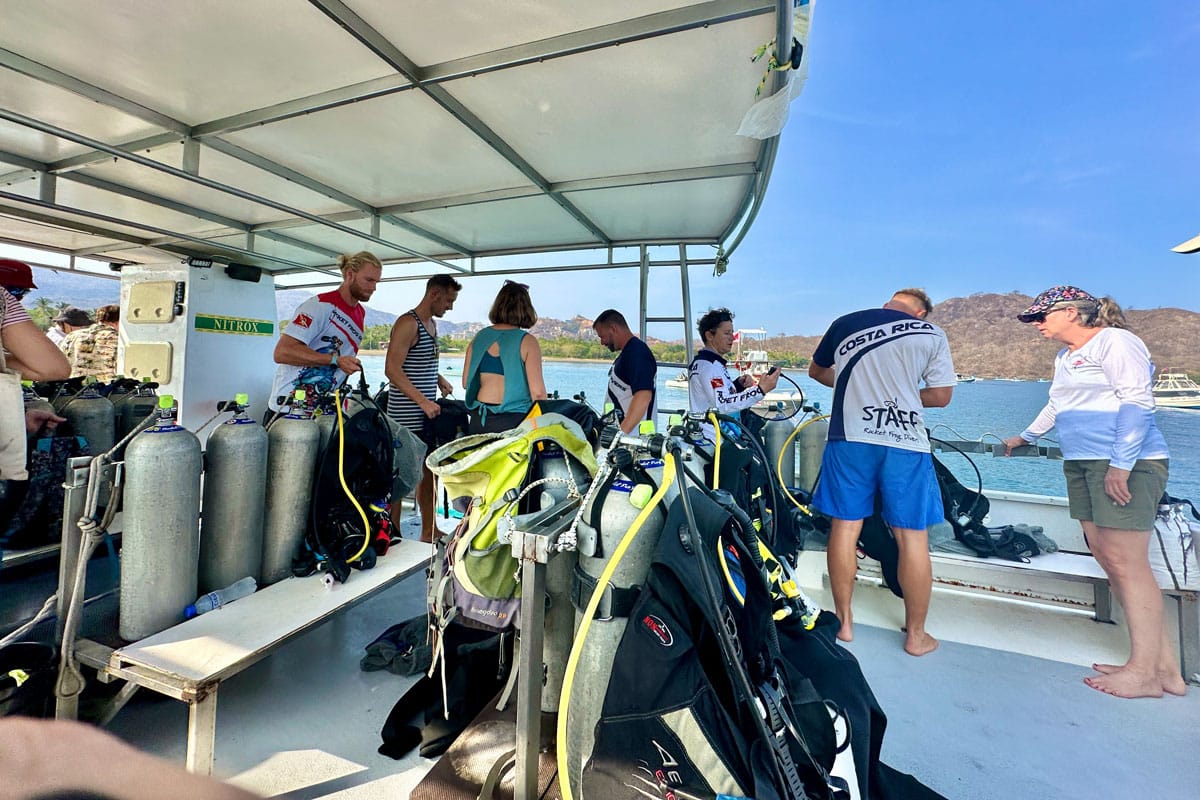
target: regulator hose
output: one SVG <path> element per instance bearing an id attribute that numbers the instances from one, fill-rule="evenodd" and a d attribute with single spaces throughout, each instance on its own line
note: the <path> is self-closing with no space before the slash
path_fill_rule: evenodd
<path id="1" fill-rule="evenodd" d="M 357 512 L 362 520 L 364 533 L 363 545 L 353 556 L 347 559 L 347 563 L 353 563 L 359 560 L 366 550 L 370 546 L 371 538 L 370 524 L 366 514 L 348 486 L 345 479 L 344 468 L 345 443 L 344 436 L 344 420 L 339 389 L 334 389 L 334 396 L 337 419 L 338 437 L 338 475 L 340 484 L 346 496 Z"/>
<path id="2" fill-rule="evenodd" d="M 720 428 L 720 423 L 715 412 L 709 411 L 707 417 L 714 429 L 714 457 L 712 479 L 712 490 L 716 491 L 719 487 L 722 436 Z"/>
<path id="3" fill-rule="evenodd" d="M 640 529 L 673 484 L 676 476 L 674 456 L 668 452 L 663 454 L 664 464 L 662 482 L 648 504 L 641 510 L 614 550 L 602 572 L 583 612 L 582 619 L 569 655 L 560 692 L 561 700 L 557 723 L 556 742 L 559 782 L 563 800 L 575 800 L 570 785 L 571 766 L 568 761 L 567 730 L 574 677 L 591 624 L 614 573 Z"/>
<path id="4" fill-rule="evenodd" d="M 787 447 L 802 429 L 815 422 L 825 419 L 829 419 L 830 415 L 821 415 L 808 420 L 796 426 L 792 433 L 788 436 L 780 450 L 776 465 L 776 477 L 784 494 L 797 508 L 806 513 L 811 513 L 809 508 L 801 504 L 791 493 L 782 475 L 782 465 L 783 455 Z"/>

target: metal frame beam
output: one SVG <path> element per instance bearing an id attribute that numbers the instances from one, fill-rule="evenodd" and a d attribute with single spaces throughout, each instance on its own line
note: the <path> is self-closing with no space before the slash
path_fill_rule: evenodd
<path id="1" fill-rule="evenodd" d="M 122 150 L 86 136 L 69 131 L 0 107 L 0 119 L 99 150 L 173 177 L 271 208 L 286 214 L 303 218 L 346 234 L 372 242 L 459 271 L 463 269 L 400 244 L 388 241 L 337 223 L 328 222 L 319 216 L 255 194 L 170 166 L 141 155 Z"/>
<path id="2" fill-rule="evenodd" d="M 396 47 L 340 0 L 308 0 L 395 70 L 409 79 L 422 92 L 479 138 L 491 147 L 594 236 L 599 243 L 607 245 L 611 240 L 595 223 L 563 196 L 551 192 L 549 182 L 527 161 L 501 137 L 442 86 L 421 83 L 420 69 Z"/>
<path id="3" fill-rule="evenodd" d="M 93 220 L 141 230 L 189 242 L 244 257 L 269 261 L 304 270 L 326 273 L 325 270 L 266 254 L 258 253 L 239 247 L 210 241 L 202 238 L 164 229 L 144 223 L 125 220 L 91 211 L 52 204 L 0 190 L 0 200 L 30 205 L 45 211 L 69 214 Z M 0 212 L 32 220 L 47 222 L 66 228 L 123 241 L 128 241 L 144 246 L 155 246 L 159 249 L 165 249 L 165 245 L 153 245 L 147 240 L 53 216 L 49 214 L 38 214 L 19 207 L 0 206 Z"/>

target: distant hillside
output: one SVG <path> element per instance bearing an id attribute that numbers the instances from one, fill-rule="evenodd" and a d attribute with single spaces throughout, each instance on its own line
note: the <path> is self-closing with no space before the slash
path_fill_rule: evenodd
<path id="1" fill-rule="evenodd" d="M 91 311 L 100 306 L 119 302 L 120 292 L 120 280 L 89 276 L 78 273 L 63 273 L 41 268 L 32 268 L 34 280 L 38 288 L 25 297 L 22 304 L 28 309 L 42 297 L 56 303 L 64 303 Z"/>

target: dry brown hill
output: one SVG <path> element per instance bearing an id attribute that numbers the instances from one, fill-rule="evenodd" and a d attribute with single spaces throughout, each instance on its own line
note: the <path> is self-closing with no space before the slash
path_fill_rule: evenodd
<path id="1" fill-rule="evenodd" d="M 1032 296 L 1013 292 L 1006 294 L 984 293 L 949 299 L 939 303 L 930 319 L 945 330 L 949 339 L 957 372 L 984 377 L 1005 377 L 1031 379 L 1052 377 L 1053 357 L 1062 345 L 1043 339 L 1034 327 L 1017 322 L 1015 315 L 1032 303 Z M 1131 330 L 1146 342 L 1159 372 L 1168 369 L 1200 373 L 1200 313 L 1173 307 L 1147 310 L 1125 309 Z M 767 339 L 767 346 L 772 357 L 804 364 L 819 342 L 819 336 L 784 336 Z"/>

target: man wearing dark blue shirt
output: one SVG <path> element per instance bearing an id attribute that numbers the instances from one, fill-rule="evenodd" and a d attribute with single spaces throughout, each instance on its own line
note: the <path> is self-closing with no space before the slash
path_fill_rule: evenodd
<path id="1" fill-rule="evenodd" d="M 648 346 L 632 333 L 623 315 L 614 309 L 608 309 L 601 313 L 593 323 L 593 327 L 603 345 L 613 352 L 620 352 L 609 373 L 607 401 L 612 403 L 617 413 L 621 429 L 625 433 L 634 433 L 642 420 L 653 420 L 656 412 L 656 381 L 657 363 Z"/>

